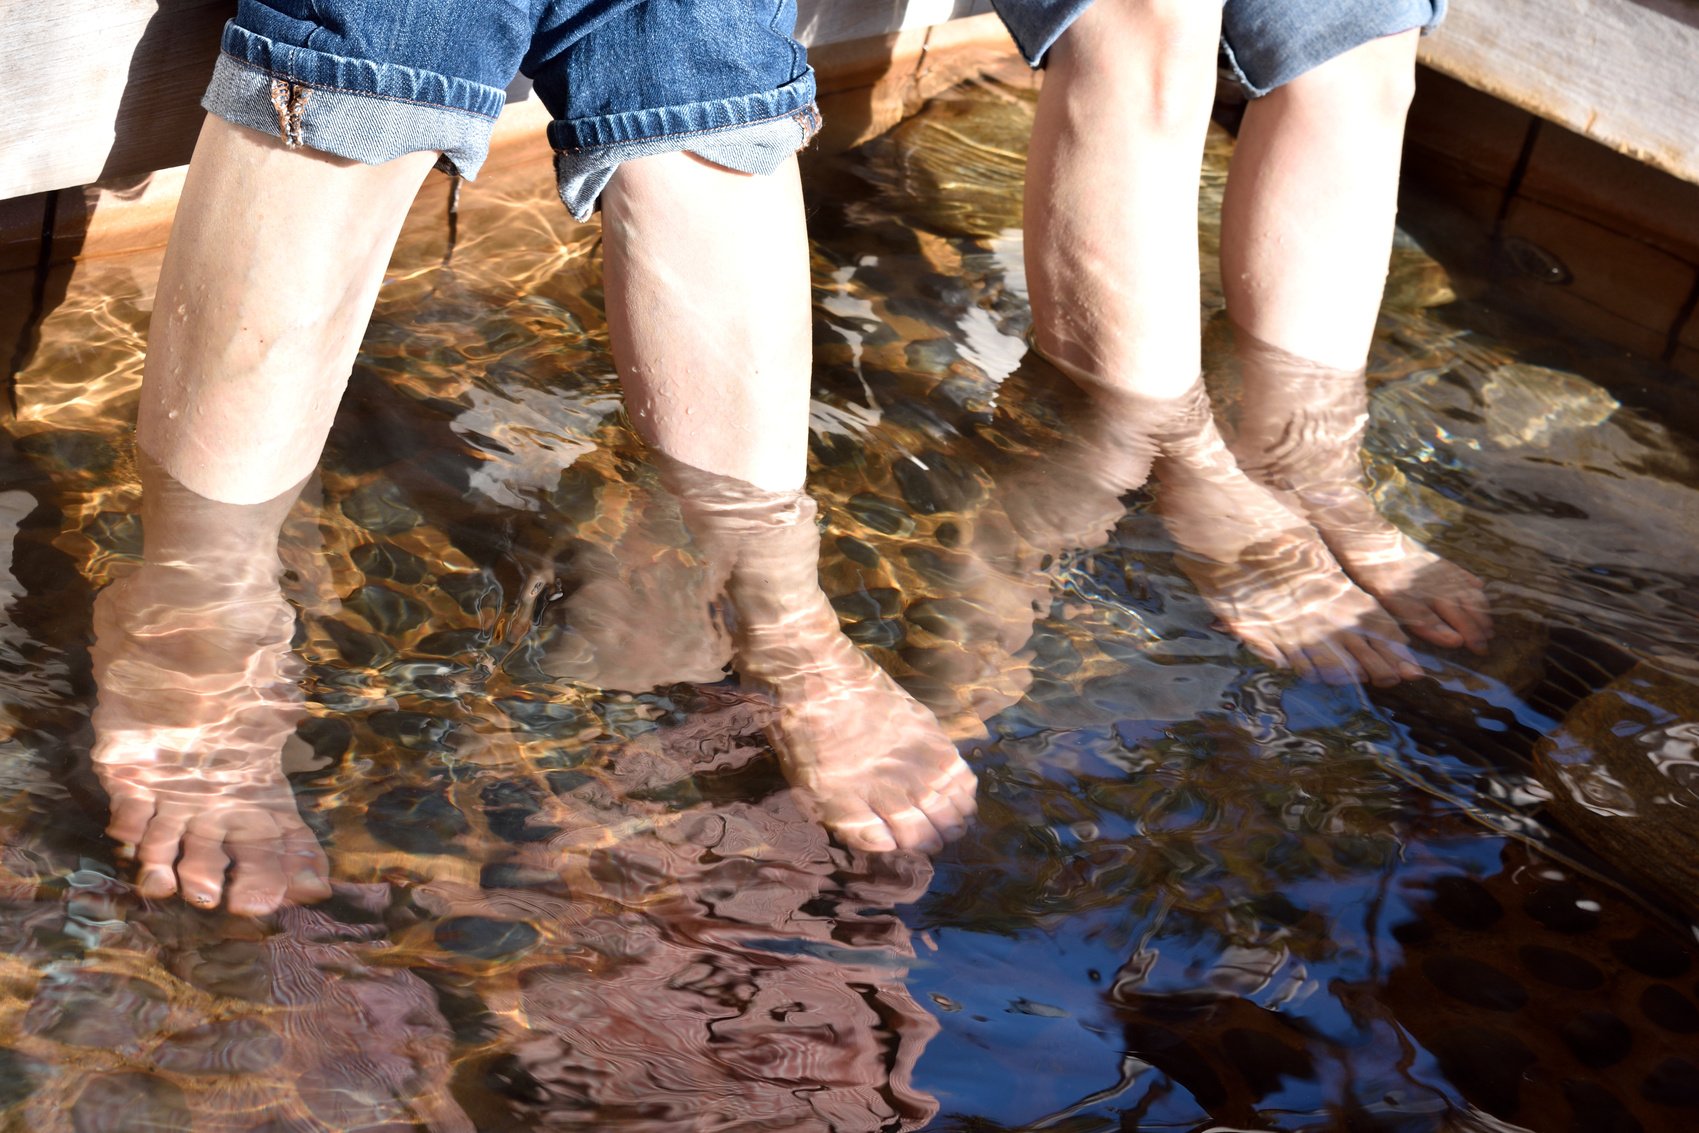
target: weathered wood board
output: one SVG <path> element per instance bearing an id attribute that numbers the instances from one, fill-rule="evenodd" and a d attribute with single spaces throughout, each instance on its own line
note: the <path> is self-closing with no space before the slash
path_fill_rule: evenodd
<path id="1" fill-rule="evenodd" d="M 101 0 L 79 3 L 0 0 L 0 104 L 8 110 L 7 130 L 0 140 L 0 198 L 127 176 L 187 162 L 202 116 L 198 103 L 217 51 L 219 30 L 235 6 L 232 0 Z"/>
<path id="2" fill-rule="evenodd" d="M 1420 56 L 1425 63 L 1472 86 L 1686 180 L 1699 182 L 1699 0 L 1458 0 L 1439 31 L 1423 40 Z"/>

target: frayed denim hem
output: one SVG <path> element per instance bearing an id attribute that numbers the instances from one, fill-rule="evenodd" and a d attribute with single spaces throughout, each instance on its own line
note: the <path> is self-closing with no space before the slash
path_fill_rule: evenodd
<path id="1" fill-rule="evenodd" d="M 1229 73 L 1249 98 L 1260 98 L 1326 62 L 1374 40 L 1418 28 L 1427 35 L 1444 19 L 1447 0 L 1379 0 L 1371 4 L 1346 5 L 1308 28 L 1287 9 L 1264 3 L 1225 6 L 1222 51 Z"/>
<path id="2" fill-rule="evenodd" d="M 639 158 L 670 152 L 687 152 L 727 169 L 754 174 L 771 174 L 813 138 L 822 122 L 813 98 L 812 73 L 779 92 L 663 111 L 635 112 L 644 115 L 683 115 L 690 120 L 714 120 L 723 110 L 707 116 L 700 113 L 704 105 L 720 108 L 736 103 L 733 114 L 761 109 L 788 100 L 803 90 L 811 97 L 804 105 L 768 117 L 700 128 L 688 128 L 630 140 L 568 148 L 556 145 L 555 164 L 560 197 L 576 219 L 585 220 L 592 214 L 599 197 L 621 163 Z M 596 135 L 596 129 L 584 130 L 585 123 L 552 123 L 549 137 Z"/>
<path id="3" fill-rule="evenodd" d="M 201 104 L 208 112 L 234 124 L 279 137 L 286 145 L 303 147 L 368 164 L 379 164 L 411 152 L 437 151 L 450 168 L 471 180 L 487 156 L 491 131 L 505 99 L 504 91 L 409 68 L 369 63 L 282 44 L 230 25 L 225 31 L 225 47 Z"/>

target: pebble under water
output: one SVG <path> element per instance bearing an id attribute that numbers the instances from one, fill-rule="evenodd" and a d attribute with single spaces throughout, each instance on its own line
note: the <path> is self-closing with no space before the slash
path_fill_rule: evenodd
<path id="1" fill-rule="evenodd" d="M 1424 650 L 1429 677 L 1385 692 L 1308 683 L 1261 663 L 1225 631 L 1181 569 L 1149 494 L 1067 482 L 1079 400 L 1029 355 L 1019 229 L 1022 156 L 1036 94 L 1023 80 L 966 82 L 863 148 L 809 165 L 817 354 L 810 489 L 821 509 L 821 580 L 847 634 L 924 699 L 950 692 L 964 733 L 975 703 L 1006 704 L 964 749 L 980 780 L 978 820 L 937 857 L 847 852 L 797 808 L 762 737 L 763 709 L 727 677 L 664 479 L 623 422 L 601 305 L 597 232 L 560 209 L 543 154 L 495 162 L 460 195 L 459 242 L 446 262 L 439 190 L 429 185 L 404 233 L 321 470 L 289 513 L 281 547 L 301 698 L 283 759 L 301 816 L 328 854 L 332 896 L 257 919 L 139 898 L 104 833 L 108 804 L 91 770 L 93 596 L 140 558 L 139 468 L 130 437 L 157 256 L 83 262 L 43 330 L 0 438 L 0 778 L 0 1129 L 63 1131 L 1006 1130 L 1676 1131 L 1699 1123 L 1697 849 L 1699 440 L 1658 408 L 1677 396 L 1674 376 L 1520 326 L 1402 234 L 1372 359 L 1369 456 L 1378 507 L 1407 532 L 1488 582 L 1498 633 L 1486 657 Z M 1006 589 L 1040 601 L 1028 635 L 960 681 L 948 647 L 992 598 L 961 592 L 961 561 L 1014 521 L 1036 482 L 1094 512 L 1076 546 L 997 564 Z M 1208 262 L 1231 139 L 1213 132 L 1202 181 Z M 610 570 L 648 595 L 597 622 Z M 674 674 L 659 690 L 614 692 L 636 671 Z M 1212 342 L 1221 326 L 1219 281 L 1204 279 Z M 1216 402 L 1232 412 L 1233 376 L 1217 361 Z"/>

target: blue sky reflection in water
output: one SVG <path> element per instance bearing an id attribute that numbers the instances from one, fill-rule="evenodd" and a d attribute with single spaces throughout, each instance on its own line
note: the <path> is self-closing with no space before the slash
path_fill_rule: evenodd
<path id="1" fill-rule="evenodd" d="M 146 259 L 83 263 L 26 372 L 0 460 L 0 519 L 8 536 L 5 723 L 0 1102 L 15 1129 L 1205 1129 L 1687 1129 L 1699 1103 L 1692 939 L 1593 874 L 1615 870 L 1667 907 L 1688 896 L 1680 851 L 1694 839 L 1681 726 L 1695 719 L 1691 540 L 1699 515 L 1693 424 L 1662 413 L 1671 379 L 1509 325 L 1405 238 L 1372 364 L 1370 463 L 1381 510 L 1490 585 L 1499 632 L 1487 657 L 1424 653 L 1432 677 L 1386 693 L 1302 683 L 1261 663 L 1218 626 L 1142 489 L 1134 432 L 1026 356 L 1018 226 L 1020 155 L 1031 91 L 990 82 L 961 88 L 858 152 L 813 166 L 818 373 L 813 454 L 822 584 L 846 632 L 965 734 L 991 709 L 990 735 L 968 744 L 982 783 L 975 826 L 933 863 L 836 849 L 788 796 L 761 734 L 768 709 L 723 678 L 725 626 L 711 603 L 714 554 L 687 533 L 675 480 L 622 427 L 599 302 L 596 233 L 560 212 L 543 164 L 496 165 L 465 191 L 453 267 L 443 268 L 439 203 L 428 190 L 405 234 L 322 471 L 284 519 L 281 553 L 305 718 L 285 748 L 285 771 L 329 857 L 332 899 L 256 921 L 141 900 L 118 877 L 89 761 L 91 596 L 139 556 L 138 469 L 127 442 L 154 270 Z M 1213 217 L 1230 142 L 1215 134 L 1201 188 Z M 660 689 L 608 691 L 613 670 L 675 677 Z M 1219 361 L 1210 393 L 1230 417 L 1234 375 Z"/>

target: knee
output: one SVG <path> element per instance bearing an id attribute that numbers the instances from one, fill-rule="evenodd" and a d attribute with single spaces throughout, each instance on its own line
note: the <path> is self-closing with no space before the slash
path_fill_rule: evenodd
<path id="1" fill-rule="evenodd" d="M 1269 99 L 1280 99 L 1330 116 L 1347 113 L 1366 125 L 1379 124 L 1401 129 L 1415 92 L 1415 54 L 1418 31 L 1411 31 L 1375 39 L 1322 64 L 1270 94 Z"/>
<path id="2" fill-rule="evenodd" d="M 1406 117 L 1414 97 L 1416 80 L 1413 50 L 1408 53 L 1378 51 L 1370 65 L 1363 68 L 1358 94 L 1364 113 L 1401 126 Z"/>
<path id="3" fill-rule="evenodd" d="M 1205 123 L 1213 103 L 1220 28 L 1220 7 L 1195 0 L 1096 0 L 1053 48 L 1052 71 L 1067 71 L 1071 78 L 1087 77 L 1100 114 L 1105 106 L 1137 114 L 1144 132 L 1190 137 Z"/>

